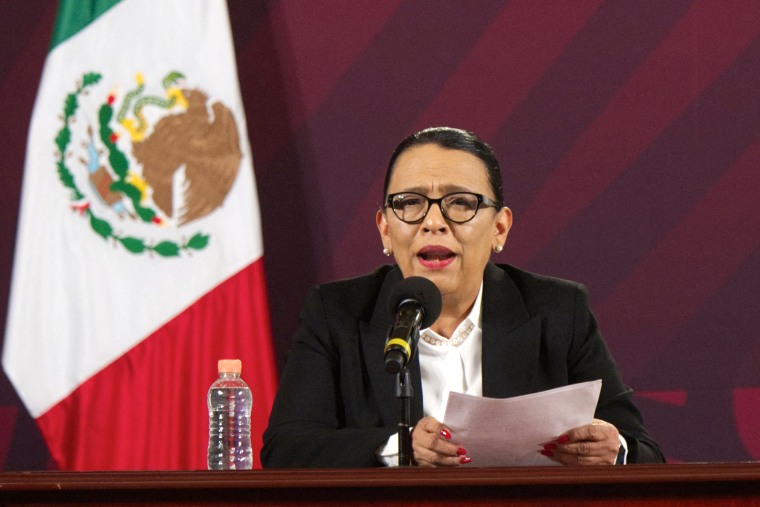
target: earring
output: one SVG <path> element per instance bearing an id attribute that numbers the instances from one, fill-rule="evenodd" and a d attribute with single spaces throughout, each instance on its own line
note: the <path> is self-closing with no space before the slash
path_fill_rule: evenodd
<path id="1" fill-rule="evenodd" d="M 384 247 L 382 251 L 385 256 L 389 257 L 391 254 L 392 253 L 390 249 L 385 247 Z"/>
<path id="2" fill-rule="evenodd" d="M 498 254 L 499 253 L 503 250 L 503 249 L 502 245 L 496 245 L 494 248 L 494 252 Z"/>

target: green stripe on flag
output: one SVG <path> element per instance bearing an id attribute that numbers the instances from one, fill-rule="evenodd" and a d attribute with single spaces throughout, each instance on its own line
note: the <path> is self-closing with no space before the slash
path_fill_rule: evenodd
<path id="1" fill-rule="evenodd" d="M 57 13 L 50 49 L 51 50 L 60 44 L 83 29 L 101 15 L 121 0 L 60 0 Z"/>

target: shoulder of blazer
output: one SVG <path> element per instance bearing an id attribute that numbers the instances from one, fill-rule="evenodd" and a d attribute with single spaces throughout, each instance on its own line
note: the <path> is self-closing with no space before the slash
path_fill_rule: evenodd
<path id="1" fill-rule="evenodd" d="M 376 306 L 387 286 L 393 284 L 388 282 L 402 279 L 400 271 L 396 265 L 384 265 L 365 275 L 337 280 L 316 286 L 311 290 L 318 293 L 321 300 L 327 311 L 334 312 L 346 313 L 364 321 L 371 321 Z"/>
<path id="2" fill-rule="evenodd" d="M 586 288 L 582 284 L 572 281 L 551 276 L 541 275 L 520 269 L 508 264 L 489 264 L 486 270 L 486 276 L 497 279 L 501 278 L 504 284 L 504 278 L 508 278 L 519 293 L 522 301 L 529 313 L 533 314 L 542 309 L 549 307 L 571 303 L 575 300 L 579 292 L 586 293 Z"/>

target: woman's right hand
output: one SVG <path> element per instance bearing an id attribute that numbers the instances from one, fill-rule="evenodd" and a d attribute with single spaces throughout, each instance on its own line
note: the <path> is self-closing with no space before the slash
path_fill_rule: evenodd
<path id="1" fill-rule="evenodd" d="M 467 451 L 454 441 L 450 430 L 437 420 L 428 416 L 420 420 L 414 428 L 411 435 L 413 456 L 415 463 L 420 466 L 436 467 L 441 466 L 456 466 L 468 463 L 472 460 L 466 456 Z"/>

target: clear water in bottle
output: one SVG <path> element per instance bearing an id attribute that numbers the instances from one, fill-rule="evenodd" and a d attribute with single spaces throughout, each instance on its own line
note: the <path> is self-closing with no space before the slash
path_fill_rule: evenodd
<path id="1" fill-rule="evenodd" d="M 251 470 L 253 461 L 250 434 L 250 421 L 252 405 L 252 397 L 250 389 L 240 377 L 240 360 L 221 360 L 219 364 L 219 377 L 211 386 L 208 393 L 209 427 L 208 466 L 209 470 Z"/>

